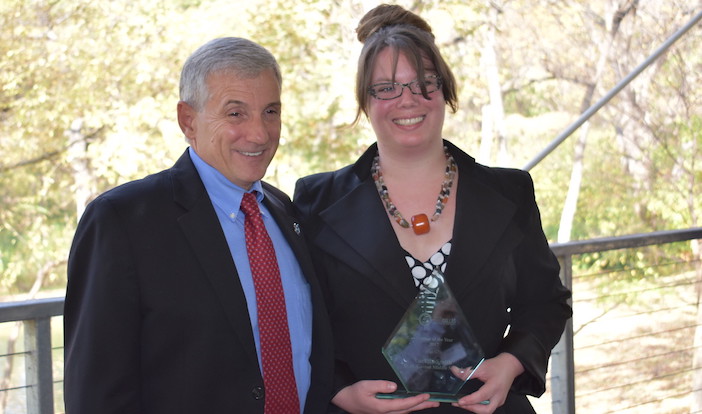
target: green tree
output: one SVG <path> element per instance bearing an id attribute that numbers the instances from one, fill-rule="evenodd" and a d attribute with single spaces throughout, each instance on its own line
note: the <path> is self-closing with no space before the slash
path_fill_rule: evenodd
<path id="1" fill-rule="evenodd" d="M 13 1 L 0 5 L 0 84 L 4 85 L 0 93 L 0 150 L 4 155 L 0 165 L 0 199 L 2 203 L 0 235 L 0 268 L 3 293 L 26 292 L 39 276 L 47 283 L 65 281 L 64 265 L 76 218 L 83 206 L 95 193 L 139 174 L 156 160 L 169 158 L 168 148 L 163 142 L 160 122 L 165 119 L 163 101 L 174 101 L 178 50 L 166 45 L 167 28 L 174 11 L 166 2 Z"/>
<path id="2" fill-rule="evenodd" d="M 280 150 L 266 178 L 291 193 L 297 176 L 333 169 L 353 161 L 375 138 L 366 121 L 350 129 L 356 110 L 354 95 L 356 62 L 361 46 L 354 34 L 359 18 L 377 3 L 360 0 L 247 2 L 233 11 L 231 4 L 221 0 L 167 1 L 7 0 L 0 5 L 0 144 L 4 156 L 0 164 L 0 293 L 27 292 L 40 274 L 59 287 L 65 279 L 64 262 L 76 220 L 86 202 L 97 194 L 120 183 L 170 166 L 185 147 L 175 120 L 178 73 L 183 60 L 196 47 L 214 37 L 226 35 L 250 37 L 274 52 L 284 73 L 283 98 L 284 127 Z M 606 10 L 622 2 L 611 0 L 466 2 L 454 1 L 404 1 L 399 4 L 417 11 L 431 23 L 441 50 L 456 74 L 459 87 L 459 112 L 447 115 L 444 135 L 486 164 L 493 163 L 493 154 L 481 155 L 481 142 L 502 137 L 510 166 L 520 167 L 579 115 L 584 92 L 592 82 L 602 43 L 609 39 Z M 583 180 L 572 231 L 573 239 L 697 225 L 699 212 L 699 132 L 700 94 L 698 90 L 701 55 L 692 36 L 687 36 L 644 77 L 590 120 L 588 149 L 592 153 L 583 164 Z M 592 97 L 600 96 L 687 19 L 694 9 L 681 0 L 660 3 L 642 2 L 622 23 Z M 575 148 L 571 138 L 532 171 L 548 237 L 555 239 Z M 488 117 L 486 109 L 502 99 L 503 115 Z"/>

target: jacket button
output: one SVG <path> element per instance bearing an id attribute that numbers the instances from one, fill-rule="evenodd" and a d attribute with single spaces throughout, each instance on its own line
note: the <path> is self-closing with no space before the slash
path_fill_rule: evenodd
<path id="1" fill-rule="evenodd" d="M 259 400 L 263 399 L 265 394 L 264 389 L 262 386 L 255 386 L 252 390 L 252 395 L 255 400 Z"/>

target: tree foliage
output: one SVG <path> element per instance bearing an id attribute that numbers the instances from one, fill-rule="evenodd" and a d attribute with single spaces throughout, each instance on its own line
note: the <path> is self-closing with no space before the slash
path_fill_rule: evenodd
<path id="1" fill-rule="evenodd" d="M 378 3 L 361 0 L 252 1 L 236 7 L 221 0 L 137 1 L 37 0 L 5 0 L 0 8 L 0 174 L 0 294 L 27 292 L 38 277 L 48 287 L 65 284 L 65 261 L 77 218 L 88 199 L 115 185 L 168 167 L 186 147 L 174 118 L 180 65 L 193 49 L 213 37 L 229 35 L 248 37 L 271 49 L 283 69 L 283 140 L 266 178 L 291 193 L 297 176 L 337 168 L 354 160 L 375 138 L 366 121 L 350 128 L 356 112 L 354 93 L 356 61 L 361 46 L 354 36 L 359 17 Z M 583 98 L 590 89 L 597 100 L 702 8 L 681 0 L 660 2 L 612 0 L 510 0 L 471 3 L 451 1 L 398 1 L 424 16 L 434 28 L 438 45 L 454 70 L 459 84 L 459 112 L 447 116 L 444 136 L 478 157 L 480 146 L 502 134 L 510 166 L 520 168 L 582 112 Z M 694 28 L 590 121 L 582 184 L 571 236 L 576 239 L 699 226 L 702 120 L 700 28 Z M 532 170 L 547 236 L 556 237 L 575 149 L 571 138 Z M 592 82 L 602 44 L 611 40 L 612 24 L 620 24 L 597 83 Z M 497 85 L 504 113 L 496 128 L 484 128 L 495 102 L 493 86 Z M 479 159 L 482 163 L 496 164 L 495 152 Z M 617 22 L 616 11 L 628 7 L 631 13 Z M 592 260 L 593 265 L 617 261 Z"/>
<path id="2" fill-rule="evenodd" d="M 85 202 L 98 191 L 135 177 L 153 167 L 166 152 L 158 122 L 171 117 L 170 111 L 164 112 L 163 103 L 174 100 L 176 52 L 172 46 L 165 47 L 168 10 L 164 4 L 153 2 L 5 1 L 0 12 L 0 76 L 2 87 L 0 94 L 0 150 L 4 155 L 0 165 L 0 195 L 3 207 L 0 234 L 2 286 L 4 292 L 25 291 L 48 264 L 54 263 L 48 271 L 47 281 L 62 282 L 65 278 L 64 264 L 77 215 Z M 90 195 L 79 200 L 76 195 L 85 193 Z"/>

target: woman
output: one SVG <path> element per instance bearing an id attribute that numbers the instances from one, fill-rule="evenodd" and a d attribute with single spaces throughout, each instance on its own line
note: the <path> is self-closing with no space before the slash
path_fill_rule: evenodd
<path id="1" fill-rule="evenodd" d="M 544 236 L 530 176 L 524 171 L 484 167 L 451 143 L 441 138 L 446 106 L 455 111 L 457 103 L 456 87 L 453 75 L 435 45 L 430 26 L 418 16 L 397 6 L 382 5 L 365 14 L 356 32 L 364 46 L 359 59 L 356 90 L 359 107 L 357 118 L 366 114 L 378 139 L 354 164 L 337 171 L 313 175 L 297 181 L 294 200 L 304 218 L 302 226 L 314 251 L 317 268 L 325 286 L 335 336 L 336 380 L 335 408 L 354 413 L 381 413 L 426 410 L 433 413 L 465 412 L 486 413 L 534 413 L 525 395 L 541 395 L 545 389 L 545 375 L 549 356 L 572 312 L 567 303 L 570 294 L 558 278 L 559 266 Z M 470 394 L 451 404 L 429 401 L 426 393 L 405 399 L 378 399 L 375 394 L 393 392 L 400 382 L 380 350 L 435 267 L 442 271 L 487 358 L 473 374 L 478 386 L 469 381 L 462 391 Z M 467 375 L 464 370 L 456 371 L 455 376 Z"/>

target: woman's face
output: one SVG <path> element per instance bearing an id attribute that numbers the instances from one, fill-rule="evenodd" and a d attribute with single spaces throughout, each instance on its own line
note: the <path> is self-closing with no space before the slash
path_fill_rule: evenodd
<path id="1" fill-rule="evenodd" d="M 394 146 L 402 148 L 420 147 L 442 139 L 442 129 L 445 116 L 445 108 L 446 104 L 441 89 L 429 94 L 429 99 L 424 98 L 421 94 L 412 94 L 408 87 L 404 87 L 400 96 L 394 99 L 386 100 L 381 100 L 371 96 L 369 100 L 368 116 L 380 145 L 387 147 Z M 384 82 L 393 82 L 393 51 L 389 46 L 379 53 L 372 74 L 371 85 Z M 418 80 L 416 70 L 401 51 L 400 53 L 394 78 L 395 83 L 405 84 Z M 426 76 L 437 75 L 429 60 L 424 60 Z"/>
<path id="2" fill-rule="evenodd" d="M 248 190 L 254 182 L 262 178 L 278 147 L 281 128 L 281 115 L 280 86 L 272 70 L 267 70 L 252 78 L 243 78 L 232 72 L 223 70 L 210 74 L 206 80 L 209 96 L 202 110 L 198 111 L 181 101 L 178 106 L 178 116 L 181 127 L 188 138 L 193 149 L 205 162 L 219 171 L 233 183 Z"/>

